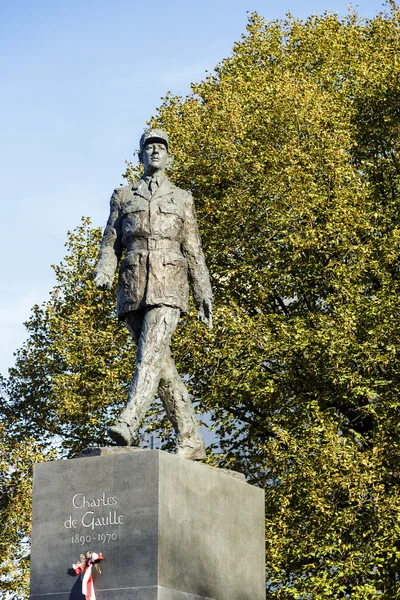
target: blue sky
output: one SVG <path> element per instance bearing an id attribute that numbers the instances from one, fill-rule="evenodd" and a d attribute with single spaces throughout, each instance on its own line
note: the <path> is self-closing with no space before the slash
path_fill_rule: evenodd
<path id="1" fill-rule="evenodd" d="M 0 340 L 0 373 L 5 374 L 14 361 L 13 352 L 22 345 L 26 335 L 23 322 L 29 317 L 31 306 L 44 301 L 55 282 L 51 264 L 57 263 L 63 258 L 66 232 L 79 224 L 81 216 L 90 216 L 94 224 L 104 226 L 108 212 L 108 201 L 113 188 L 121 183 L 126 159 L 132 159 L 145 123 L 160 104 L 160 99 L 168 91 L 177 94 L 188 94 L 191 82 L 198 81 L 221 60 L 230 54 L 233 44 L 245 30 L 247 18 L 246 11 L 256 11 L 268 19 L 283 18 L 288 11 L 300 18 L 327 10 L 346 14 L 348 3 L 337 0 L 280 1 L 244 0 L 204 0 L 197 2 L 178 0 L 143 2 L 120 0 L 70 0 L 64 3 L 57 0 L 1 0 L 0 5 L 0 68 L 2 87 L 0 98 L 0 129 L 2 136 L 0 151 L 0 171 L 2 210 L 2 229 L 0 239 Z M 361 0 L 353 5 L 361 16 L 373 17 L 382 7 L 382 2 Z"/>

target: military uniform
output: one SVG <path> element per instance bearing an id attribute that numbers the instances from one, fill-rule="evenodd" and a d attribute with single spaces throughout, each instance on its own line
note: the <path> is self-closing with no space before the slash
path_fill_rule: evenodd
<path id="1" fill-rule="evenodd" d="M 144 177 L 132 186 L 126 186 L 115 190 L 110 201 L 110 214 L 101 244 L 100 255 L 94 272 L 108 275 L 111 281 L 120 260 L 118 287 L 117 310 L 119 318 L 125 321 L 138 347 L 136 368 L 130 391 L 128 404 L 118 420 L 118 426 L 129 430 L 129 438 L 134 442 L 139 427 L 149 405 L 158 392 L 178 435 L 178 449 L 190 440 L 199 447 L 201 437 L 187 391 L 176 369 L 170 350 L 170 340 L 179 320 L 180 312 L 188 309 L 189 275 L 192 283 L 195 302 L 198 307 L 205 301 L 212 299 L 211 286 L 197 225 L 193 200 L 191 194 L 173 185 L 164 175 L 159 178 Z M 119 440 L 118 436 L 112 435 L 118 443 L 129 443 Z"/>
<path id="2" fill-rule="evenodd" d="M 110 216 L 104 234 L 96 269 L 113 275 L 125 247 L 126 253 L 120 265 L 119 273 L 117 311 L 120 318 L 124 318 L 127 313 L 147 306 L 168 305 L 187 312 L 189 288 L 188 271 L 191 277 L 195 301 L 198 305 L 203 299 L 212 297 L 211 287 L 195 216 L 194 204 L 191 194 L 173 185 L 168 179 L 163 177 L 153 195 L 149 189 L 149 183 L 143 178 L 132 186 L 126 186 L 115 190 L 110 201 Z"/>

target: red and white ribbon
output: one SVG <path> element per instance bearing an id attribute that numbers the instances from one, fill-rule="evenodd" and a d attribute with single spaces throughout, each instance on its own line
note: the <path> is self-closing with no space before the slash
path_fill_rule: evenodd
<path id="1" fill-rule="evenodd" d="M 72 566 L 76 575 L 78 575 L 82 572 L 82 568 L 80 564 L 81 563 L 74 563 Z"/>
<path id="2" fill-rule="evenodd" d="M 82 575 L 82 593 L 85 597 L 85 600 L 96 600 L 93 582 L 92 573 L 92 568 L 94 564 L 99 562 L 103 560 L 103 556 L 93 552 L 90 558 L 86 560 L 84 566 L 80 563 L 75 563 L 72 565 L 76 575 Z"/>
<path id="3" fill-rule="evenodd" d="M 89 560 L 89 564 L 85 570 L 82 581 L 82 594 L 85 596 L 86 600 L 96 600 L 95 593 L 93 585 L 92 570 L 92 564 Z"/>

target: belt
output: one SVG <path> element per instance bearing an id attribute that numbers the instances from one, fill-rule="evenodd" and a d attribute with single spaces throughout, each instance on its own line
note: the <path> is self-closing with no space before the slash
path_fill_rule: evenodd
<path id="1" fill-rule="evenodd" d="M 179 241 L 168 239 L 141 238 L 133 238 L 128 244 L 127 249 L 128 251 L 145 250 L 172 250 L 180 252 L 180 247 L 181 245 Z"/>

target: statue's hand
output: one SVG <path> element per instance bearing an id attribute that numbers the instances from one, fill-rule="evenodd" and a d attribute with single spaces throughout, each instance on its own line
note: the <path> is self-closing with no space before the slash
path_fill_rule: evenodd
<path id="1" fill-rule="evenodd" d="M 211 330 L 212 326 L 212 303 L 211 299 L 204 299 L 201 303 L 197 315 L 197 319 L 208 326 Z"/>
<path id="2" fill-rule="evenodd" d="M 105 273 L 100 271 L 98 272 L 95 271 L 93 275 L 96 287 L 102 290 L 110 290 L 112 286 L 112 279 L 109 275 Z"/>

